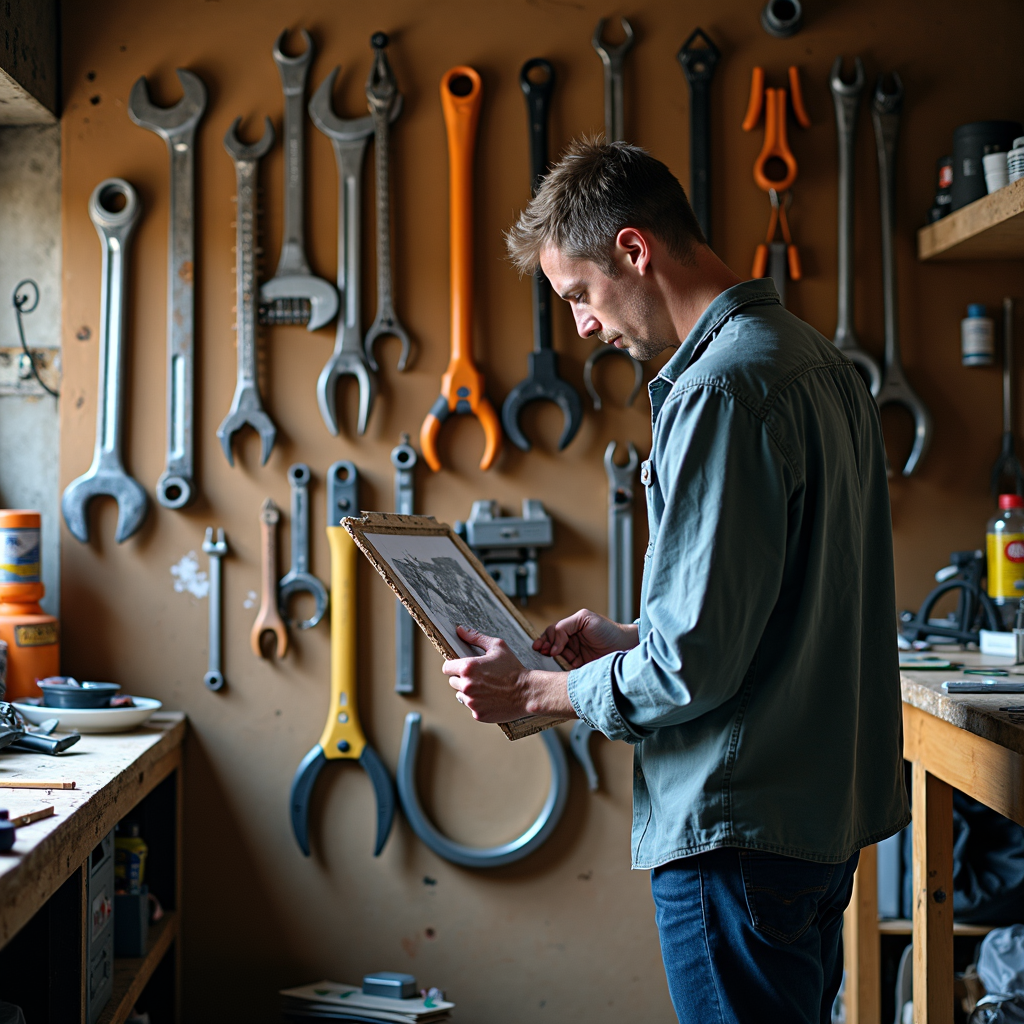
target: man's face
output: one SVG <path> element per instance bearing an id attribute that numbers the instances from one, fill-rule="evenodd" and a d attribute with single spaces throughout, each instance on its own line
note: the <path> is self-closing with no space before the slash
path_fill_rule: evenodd
<path id="1" fill-rule="evenodd" d="M 570 303 L 579 335 L 584 338 L 594 337 L 606 344 L 613 344 L 640 361 L 652 359 L 666 348 L 677 344 L 670 323 L 646 280 L 626 260 L 618 276 L 611 277 L 593 261 L 565 257 L 553 244 L 542 251 L 540 259 L 541 268 L 557 295 Z"/>

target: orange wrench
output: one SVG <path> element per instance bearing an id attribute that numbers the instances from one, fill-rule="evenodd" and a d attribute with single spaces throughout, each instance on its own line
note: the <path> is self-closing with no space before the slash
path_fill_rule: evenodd
<path id="1" fill-rule="evenodd" d="M 482 83 L 477 71 L 467 66 L 457 66 L 446 72 L 441 81 L 440 90 L 448 141 L 450 186 L 451 358 L 442 379 L 440 395 L 423 422 L 420 433 L 421 447 L 425 461 L 435 472 L 441 468 L 436 442 L 442 423 L 453 413 L 476 415 L 484 431 L 485 449 L 480 465 L 483 470 L 490 468 L 496 458 L 502 439 L 500 421 L 484 392 L 484 378 L 475 366 L 472 356 L 473 283 L 473 187 L 473 158 L 482 97 Z"/>

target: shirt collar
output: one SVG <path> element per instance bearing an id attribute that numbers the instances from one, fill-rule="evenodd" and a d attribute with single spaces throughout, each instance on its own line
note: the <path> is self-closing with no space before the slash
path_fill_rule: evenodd
<path id="1" fill-rule="evenodd" d="M 731 287 L 721 293 L 710 303 L 675 353 L 656 376 L 674 384 L 684 371 L 700 354 L 698 350 L 706 339 L 744 306 L 752 303 L 781 302 L 771 278 L 765 278 L 746 281 Z"/>

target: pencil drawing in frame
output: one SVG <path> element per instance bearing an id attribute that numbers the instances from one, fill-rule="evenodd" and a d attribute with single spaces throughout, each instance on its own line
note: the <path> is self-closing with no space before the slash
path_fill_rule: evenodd
<path id="1" fill-rule="evenodd" d="M 531 644 L 539 635 L 530 622 L 519 612 L 464 541 L 447 525 L 431 517 L 385 513 L 365 513 L 360 517 L 344 517 L 340 523 L 408 610 L 438 652 L 448 659 L 471 657 L 482 653 L 456 636 L 456 627 L 461 624 L 503 640 L 525 667 L 566 672 L 569 666 L 560 658 L 551 658 L 534 651 Z M 529 716 L 501 725 L 502 730 L 513 740 L 537 733 L 566 719 L 547 716 Z"/>

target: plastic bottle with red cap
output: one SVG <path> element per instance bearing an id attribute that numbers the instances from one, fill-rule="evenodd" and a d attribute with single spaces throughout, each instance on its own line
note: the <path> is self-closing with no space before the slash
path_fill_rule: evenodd
<path id="1" fill-rule="evenodd" d="M 986 531 L 987 549 L 987 587 L 989 595 L 1001 610 L 1007 629 L 1011 624 L 1012 614 L 1024 593 L 1024 498 L 1016 494 L 1004 494 L 999 496 L 999 512 L 989 520 Z"/>

